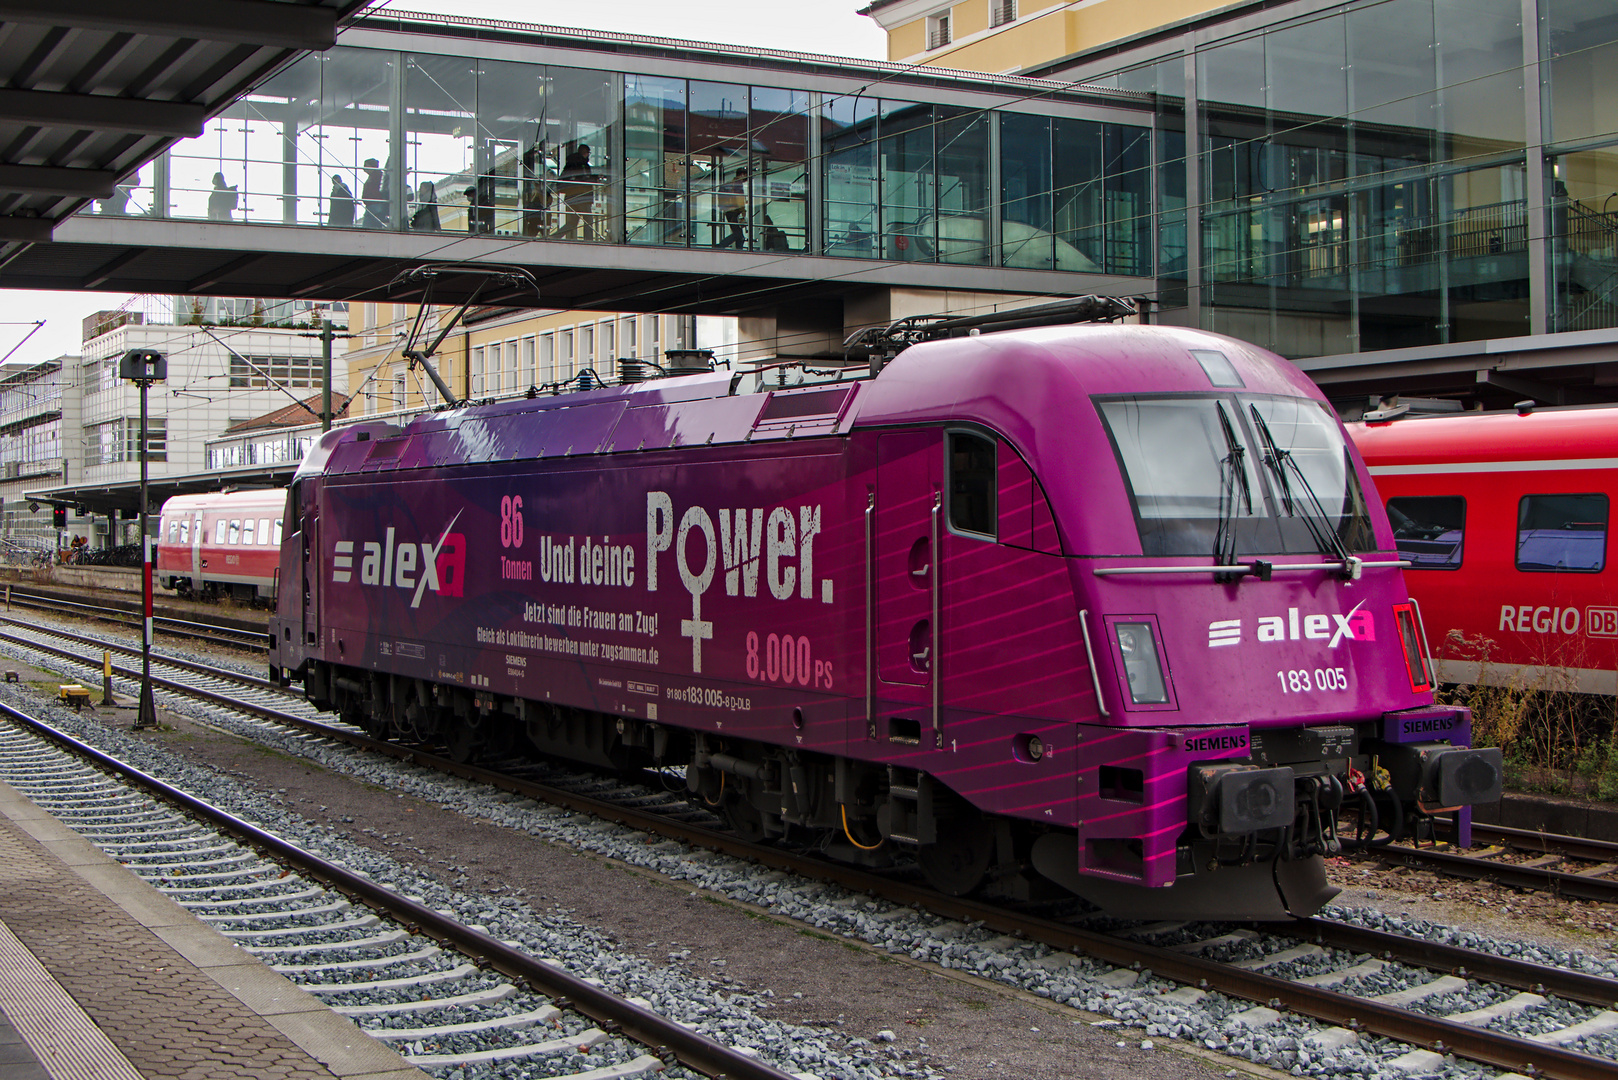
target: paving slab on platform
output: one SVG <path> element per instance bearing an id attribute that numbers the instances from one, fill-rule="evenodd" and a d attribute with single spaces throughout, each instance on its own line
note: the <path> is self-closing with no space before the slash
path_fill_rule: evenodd
<path id="1" fill-rule="evenodd" d="M 423 1080 L 426 1074 L 201 922 L 7 786 L 0 782 L 0 1076 L 22 1080 L 75 1080 L 97 1076 L 133 1080 L 187 1077 L 300 1080 Z"/>

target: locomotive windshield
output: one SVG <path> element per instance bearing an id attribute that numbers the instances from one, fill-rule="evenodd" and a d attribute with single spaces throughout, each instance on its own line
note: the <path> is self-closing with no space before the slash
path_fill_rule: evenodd
<path id="1" fill-rule="evenodd" d="M 1335 553 L 1339 544 L 1348 551 L 1374 550 L 1375 542 L 1364 498 L 1337 421 L 1321 403 L 1306 399 L 1221 395 L 1097 399 L 1130 490 L 1144 554 L 1165 556 L 1218 556 L 1223 560 L 1242 555 Z"/>

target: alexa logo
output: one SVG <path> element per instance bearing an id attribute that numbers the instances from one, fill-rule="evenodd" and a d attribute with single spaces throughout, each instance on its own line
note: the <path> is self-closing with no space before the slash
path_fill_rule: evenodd
<path id="1" fill-rule="evenodd" d="M 1343 640 L 1375 641 L 1374 623 L 1370 612 L 1361 610 L 1363 600 L 1347 613 L 1302 613 L 1298 607 L 1288 608 L 1286 614 L 1262 617 L 1256 620 L 1256 639 L 1262 643 L 1307 640 L 1326 641 L 1328 648 L 1336 649 Z M 1208 624 L 1208 644 L 1210 648 L 1238 645 L 1243 641 L 1243 619 L 1215 620 Z"/>
<path id="2" fill-rule="evenodd" d="M 435 540 L 406 541 L 396 539 L 397 529 L 389 526 L 382 541 L 339 540 L 335 543 L 331 563 L 333 584 L 348 584 L 355 578 L 356 542 L 359 546 L 358 578 L 361 585 L 411 591 L 410 608 L 418 608 L 426 591 L 445 596 L 462 596 L 466 557 L 465 535 L 451 531 L 459 517 L 458 513 Z"/>

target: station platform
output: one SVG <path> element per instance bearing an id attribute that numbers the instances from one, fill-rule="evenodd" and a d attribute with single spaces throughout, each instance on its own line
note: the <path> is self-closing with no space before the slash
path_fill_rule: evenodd
<path id="1" fill-rule="evenodd" d="M 24 1080 L 425 1080 L 426 1074 L 211 929 L 6 785 L 0 782 L 0 1078 Z"/>

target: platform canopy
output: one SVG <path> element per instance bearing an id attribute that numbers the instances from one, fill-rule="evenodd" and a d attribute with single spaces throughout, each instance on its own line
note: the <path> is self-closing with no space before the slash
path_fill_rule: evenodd
<path id="1" fill-rule="evenodd" d="M 206 122 L 255 86 L 306 53 L 330 49 L 341 26 L 369 0 L 0 0 L 0 265 L 30 243 L 50 240 L 55 225 L 94 199 L 115 199 L 119 188 L 177 140 L 202 134 Z"/>

